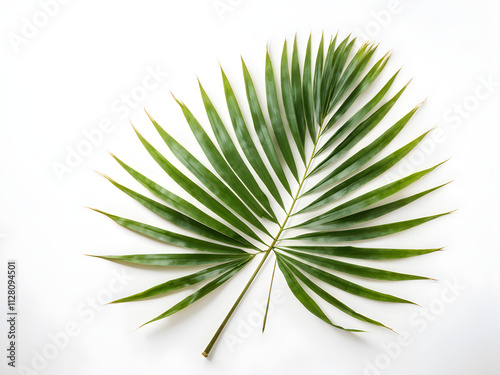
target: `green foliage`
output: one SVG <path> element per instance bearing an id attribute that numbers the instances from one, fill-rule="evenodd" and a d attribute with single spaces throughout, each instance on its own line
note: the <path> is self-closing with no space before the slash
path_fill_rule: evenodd
<path id="1" fill-rule="evenodd" d="M 336 36 L 328 44 L 321 38 L 317 52 L 313 54 L 310 37 L 301 67 L 296 38 L 291 49 L 291 58 L 285 41 L 277 75 L 268 51 L 265 60 L 265 97 L 256 91 L 249 69 L 242 60 L 243 76 L 251 121 L 246 121 L 242 111 L 244 100 L 237 97 L 226 74 L 222 70 L 222 81 L 231 124 L 225 124 L 201 84 L 199 86 L 208 121 L 197 119 L 181 101 L 176 100 L 191 130 L 215 173 L 179 143 L 148 114 L 153 125 L 173 154 L 189 173 L 177 168 L 136 130 L 139 140 L 158 165 L 197 203 L 193 204 L 143 175 L 113 155 L 117 162 L 136 180 L 159 199 L 151 199 L 104 176 L 117 188 L 163 219 L 194 235 L 181 234 L 96 210 L 128 229 L 168 244 L 190 249 L 186 253 L 144 254 L 99 257 L 107 260 L 161 267 L 197 266 L 202 268 L 197 272 L 166 282 L 130 296 L 119 299 L 113 303 L 133 301 L 159 296 L 203 283 L 197 290 L 146 324 L 169 316 L 187 307 L 221 286 L 256 258 L 261 258 L 253 274 L 203 354 L 207 356 L 229 319 L 265 262 L 274 254 L 275 261 L 292 293 L 306 309 L 329 325 L 355 332 L 362 331 L 335 325 L 313 298 L 319 298 L 341 311 L 361 321 L 387 328 L 384 324 L 358 313 L 335 297 L 335 289 L 328 291 L 319 286 L 318 281 L 357 296 L 377 301 L 399 303 L 413 303 L 408 300 L 369 289 L 345 278 L 345 274 L 371 279 L 395 281 L 429 279 L 424 277 L 364 266 L 337 259 L 385 260 L 407 258 L 435 252 L 440 248 L 421 249 L 368 248 L 346 245 L 403 231 L 447 214 L 443 213 L 404 221 L 373 225 L 366 223 L 406 206 L 443 185 L 390 201 L 386 201 L 435 169 L 438 165 L 412 174 L 339 203 L 340 199 L 371 182 L 399 162 L 421 142 L 428 131 L 374 163 L 370 163 L 398 136 L 418 109 L 419 104 L 370 143 L 366 138 L 382 121 L 406 89 L 407 83 L 391 99 L 384 99 L 396 80 L 398 71 L 368 100 L 362 99 L 387 65 L 390 55 L 386 54 L 368 68 L 377 48 L 373 43 L 364 43 L 356 50 L 355 40 L 348 37 L 339 42 Z M 284 235 L 290 228 L 300 233 L 291 237 Z M 306 188 L 312 176 L 320 180 Z M 287 225 L 292 215 L 298 224 Z M 206 131 L 210 125 L 214 137 Z M 233 130 L 239 146 L 233 142 Z M 300 219 L 308 211 L 308 218 Z M 361 142 L 366 146 L 356 149 Z"/>

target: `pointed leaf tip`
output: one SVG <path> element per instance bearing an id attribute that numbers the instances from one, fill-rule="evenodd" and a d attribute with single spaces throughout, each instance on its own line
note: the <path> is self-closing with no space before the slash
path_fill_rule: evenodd
<path id="1" fill-rule="evenodd" d="M 399 336 L 401 336 L 401 334 L 400 334 L 396 331 L 393 329 L 389 327 L 385 326 L 385 328 L 386 328 L 393 332 Z"/>
<path id="2" fill-rule="evenodd" d="M 421 101 L 421 102 L 417 104 L 416 109 L 420 108 L 426 101 L 427 100 L 427 96 L 426 98 Z M 410 83 L 412 79 L 408 82 L 408 84 Z"/>
<path id="3" fill-rule="evenodd" d="M 109 181 L 111 178 L 105 174 L 95 170 L 93 170 L 93 172 L 102 176 L 103 177 L 107 178 Z"/>
<path id="4" fill-rule="evenodd" d="M 415 78 L 412 77 L 412 79 L 411 77 L 405 85 L 404 88 L 407 88 L 413 80 Z M 399 72 L 402 68 L 402 67 L 397 71 Z"/>
<path id="5" fill-rule="evenodd" d="M 148 324 L 151 322 L 147 322 L 145 323 L 144 323 L 136 328 L 134 331 L 136 331 Z"/>
<path id="6" fill-rule="evenodd" d="M 133 129 L 136 134 L 139 138 L 143 138 L 142 136 L 136 127 L 131 123 Z"/>
<path id="7" fill-rule="evenodd" d="M 183 102 L 178 99 L 177 98 L 173 93 L 171 90 L 170 93 L 173 98 L 181 107 L 183 106 Z M 199 80 L 198 78 L 198 82 L 200 82 Z"/>

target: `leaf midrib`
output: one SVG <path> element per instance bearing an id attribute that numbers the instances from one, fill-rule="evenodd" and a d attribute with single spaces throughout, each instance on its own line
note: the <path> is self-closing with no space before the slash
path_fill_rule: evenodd
<path id="1" fill-rule="evenodd" d="M 320 138 L 322 134 L 321 129 L 322 131 L 322 125 L 320 125 L 317 136 L 313 143 L 313 148 L 309 160 L 307 164 L 302 178 L 298 186 L 296 194 L 293 196 L 293 200 L 289 209 L 286 213 L 286 216 L 278 232 L 275 236 L 272 243 L 269 246 L 266 252 L 270 252 L 274 247 L 276 243 L 280 240 L 280 237 L 284 230 L 287 230 L 286 225 L 289 219 L 292 215 L 293 210 L 297 201 L 299 200 L 301 191 L 304 183 L 308 176 L 308 172 L 314 158 L 316 147 Z"/>

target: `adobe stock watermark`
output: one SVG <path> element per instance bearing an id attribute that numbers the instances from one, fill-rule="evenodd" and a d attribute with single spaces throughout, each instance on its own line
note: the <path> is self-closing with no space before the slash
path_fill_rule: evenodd
<path id="1" fill-rule="evenodd" d="M 26 45 L 38 35 L 50 22 L 54 18 L 59 14 L 61 7 L 69 3 L 71 0 L 39 0 L 37 4 L 39 8 L 28 16 L 21 17 L 19 30 L 16 32 L 11 31 L 7 33 L 7 38 L 15 53 L 19 52 L 21 47 Z"/>
<path id="2" fill-rule="evenodd" d="M 117 128 L 112 117 L 103 117 L 95 127 L 88 129 L 82 129 L 81 138 L 72 144 L 65 147 L 64 156 L 58 160 L 51 161 L 51 167 L 59 182 L 63 182 L 66 177 L 82 164 L 85 158 L 92 154 L 95 148 L 100 146 L 103 142 L 106 136 L 112 133 Z M 110 111 L 120 120 L 127 119 L 133 109 L 138 108 L 140 104 L 146 100 L 150 92 L 158 88 L 170 74 L 165 71 L 157 64 L 155 67 L 147 66 L 145 68 L 146 73 L 140 82 L 111 102 L 110 107 Z"/>
<path id="3" fill-rule="evenodd" d="M 370 11 L 371 19 L 361 28 L 354 28 L 354 35 L 359 36 L 364 41 L 373 40 L 376 36 L 380 34 L 383 29 L 389 26 L 392 21 L 394 16 L 402 12 L 404 8 L 402 2 L 398 0 L 390 0 L 386 5 L 385 9 L 375 10 Z M 361 41 L 357 41 L 358 44 L 361 44 Z"/>
<path id="4" fill-rule="evenodd" d="M 85 325 L 93 321 L 98 313 L 104 309 L 104 305 L 113 300 L 115 295 L 121 292 L 129 283 L 134 277 L 127 274 L 125 270 L 120 273 L 114 270 L 111 271 L 113 276 L 108 283 L 107 288 L 102 289 L 95 294 L 86 298 L 86 300 L 78 304 L 75 308 L 76 319 L 68 321 L 62 328 L 57 331 L 48 333 L 47 337 L 47 341 L 43 346 L 31 350 L 31 357 L 28 362 L 21 363 L 17 368 L 18 375 L 38 375 L 45 371 L 50 365 L 70 344 L 73 339 L 82 333 Z"/>
<path id="5" fill-rule="evenodd" d="M 452 282 L 448 280 L 444 282 L 444 287 L 438 297 L 431 300 L 427 306 L 420 309 L 409 316 L 409 324 L 416 329 L 416 333 L 422 333 L 447 310 L 447 306 L 455 302 L 457 299 L 467 287 L 456 279 Z M 365 360 L 365 366 L 363 371 L 363 375 L 378 375 L 383 374 L 383 371 L 389 368 L 393 362 L 399 358 L 405 349 L 413 343 L 415 339 L 414 335 L 407 332 L 403 332 L 395 340 L 381 344 L 382 351 L 371 360 Z"/>
<path id="6" fill-rule="evenodd" d="M 213 0 L 212 2 L 212 6 L 221 21 L 224 21 L 227 13 L 233 13 L 238 6 L 244 1 L 242 0 Z"/>
<path id="7" fill-rule="evenodd" d="M 224 335 L 224 341 L 226 346 L 232 354 L 235 350 L 236 346 L 243 343 L 247 339 L 254 335 L 257 332 L 261 333 L 262 329 L 263 321 L 267 303 L 267 298 L 260 301 L 253 301 L 255 309 L 253 309 L 245 318 L 238 314 L 235 318 L 236 327 Z M 283 303 L 285 299 L 283 292 L 280 290 L 274 290 L 271 294 L 268 313 L 268 318 L 274 313 L 275 307 Z"/>
<path id="8" fill-rule="evenodd" d="M 385 179 L 391 181 L 414 172 L 419 167 L 424 164 L 427 159 L 437 148 L 439 144 L 442 144 L 449 140 L 451 131 L 456 131 L 463 126 L 464 121 L 468 120 L 481 106 L 481 103 L 489 99 L 497 91 L 500 86 L 500 82 L 490 75 L 487 77 L 482 76 L 478 77 L 476 86 L 473 92 L 454 104 L 443 112 L 442 117 L 444 124 L 443 126 L 436 128 L 428 134 L 415 149 L 394 168 L 384 175 Z"/>

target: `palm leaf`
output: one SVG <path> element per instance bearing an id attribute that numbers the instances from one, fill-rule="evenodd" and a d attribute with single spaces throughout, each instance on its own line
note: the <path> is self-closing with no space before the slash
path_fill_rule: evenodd
<path id="1" fill-rule="evenodd" d="M 341 311 L 355 318 L 368 323 L 388 328 L 383 324 L 365 316 L 355 311 L 343 303 L 326 291 L 320 287 L 315 283 L 307 277 L 296 268 L 292 264 L 292 263 L 285 258 L 278 255 L 278 258 L 283 261 L 286 265 L 295 275 L 301 281 L 310 289 L 316 294 L 323 299 Z M 327 278 L 330 275 L 326 274 Z"/>
<path id="2" fill-rule="evenodd" d="M 407 303 L 411 304 L 414 303 L 398 297 L 375 291 L 352 282 L 316 267 L 307 264 L 290 257 L 280 254 L 279 253 L 278 257 L 287 261 L 287 263 L 295 265 L 316 278 L 339 289 L 354 295 L 382 302 L 403 303 Z"/>
<path id="3" fill-rule="evenodd" d="M 299 283 L 294 274 L 290 270 L 290 266 L 281 261 L 281 258 L 278 257 L 278 264 L 283 274 L 288 285 L 295 296 L 299 300 L 303 306 L 313 314 L 328 324 L 340 329 L 349 331 L 358 332 L 362 332 L 361 330 L 353 329 L 347 329 L 343 327 L 333 324 L 331 321 L 312 298 L 306 292 Z"/>
<path id="4" fill-rule="evenodd" d="M 254 85 L 249 72 L 242 58 L 242 64 L 246 90 L 248 102 L 253 120 L 255 132 L 259 138 L 262 147 L 272 167 L 278 178 L 288 193 L 292 196 L 291 188 L 281 164 L 280 160 L 275 148 L 260 105 Z"/>
<path id="5" fill-rule="evenodd" d="M 230 84 L 223 70 L 221 69 L 226 100 L 232 123 L 239 142 L 249 162 L 264 183 L 276 202 L 284 209 L 284 205 L 278 189 L 277 188 L 255 145 L 252 140 L 249 130 L 245 122 L 234 93 Z"/>
<path id="6" fill-rule="evenodd" d="M 299 77 L 295 77 L 295 87 L 292 88 L 288 59 L 287 41 L 285 41 L 283 48 L 281 62 L 281 86 L 283 105 L 290 130 L 302 160 L 305 164 L 306 157 L 305 156 L 305 133 L 304 118 L 299 118 L 296 111 L 298 107 L 299 103 L 294 101 L 294 94 L 297 90 L 296 96 L 300 96 L 300 91 L 297 85 L 300 85 L 300 72 Z M 303 111 L 301 107 L 300 115 L 303 115 Z"/>
<path id="7" fill-rule="evenodd" d="M 275 261 L 292 293 L 304 308 L 330 326 L 357 333 L 364 330 L 343 327 L 335 323 L 314 299 L 319 298 L 332 307 L 364 324 L 388 328 L 383 324 L 349 307 L 336 296 L 336 290 L 379 302 L 413 304 L 409 300 L 371 289 L 349 280 L 351 276 L 385 281 L 425 280 L 430 278 L 351 262 L 350 259 L 378 261 L 409 258 L 435 252 L 442 248 L 379 248 L 345 245 L 405 231 L 448 214 L 441 213 L 395 222 L 370 223 L 425 197 L 446 183 L 410 195 L 399 196 L 407 188 L 437 168 L 441 163 L 356 195 L 355 191 L 371 183 L 407 156 L 424 138 L 428 131 L 393 151 L 388 148 L 410 122 L 421 103 L 416 106 L 370 141 L 368 137 L 383 126 L 386 115 L 395 107 L 409 83 L 386 99 L 396 82 L 399 71 L 392 73 L 379 90 L 369 95 L 370 88 L 386 68 L 390 57 L 388 53 L 374 60 L 378 47 L 372 43 L 364 43 L 357 49 L 355 38 L 335 36 L 326 43 L 322 35 L 316 52 L 310 35 L 302 58 L 296 36 L 290 51 L 285 40 L 276 76 L 269 50 L 265 56 L 265 94 L 257 91 L 249 69 L 241 60 L 246 98 L 238 98 L 226 74 L 221 69 L 225 106 L 217 106 L 199 83 L 201 97 L 208 121 L 197 119 L 182 101 L 176 100 L 202 151 L 215 172 L 210 169 L 148 114 L 159 136 L 190 175 L 181 171 L 135 129 L 140 142 L 158 165 L 183 191 L 177 195 L 113 156 L 130 175 L 159 200 L 148 197 L 105 176 L 114 186 L 153 213 L 190 234 L 169 230 L 96 210 L 126 228 L 155 240 L 191 250 L 184 253 L 139 254 L 95 256 L 111 261 L 157 267 L 196 266 L 202 269 L 117 300 L 112 303 L 135 301 L 160 296 L 189 287 L 198 289 L 145 324 L 165 318 L 187 307 L 220 287 L 256 257 L 262 258 L 202 355 L 208 356 L 222 331 L 271 254 L 275 254 Z M 231 123 L 224 123 L 219 113 L 227 109 Z M 249 107 L 251 125 L 244 115 L 243 102 Z M 306 183 L 313 174 L 317 182 L 306 189 Z M 300 232 L 293 236 L 285 234 L 291 227 Z M 287 224 L 292 216 L 299 222 L 293 226 Z M 232 140 L 231 131 L 235 134 L 239 148 Z M 319 286 L 318 282 L 325 283 L 329 290 Z M 300 218 L 307 211 L 309 218 Z"/>
<path id="8" fill-rule="evenodd" d="M 266 58 L 266 70 L 265 75 L 266 91 L 267 105 L 272 128 L 282 155 L 286 163 L 297 181 L 299 181 L 299 177 L 296 164 L 288 138 L 283 121 L 281 113 L 281 108 L 278 101 L 276 86 L 273 67 L 269 53 L 267 51 Z"/>
<path id="9" fill-rule="evenodd" d="M 114 155 L 111 156 L 135 179 L 150 191 L 165 202 L 178 210 L 185 217 L 189 217 L 203 225 L 214 230 L 224 236 L 224 238 L 228 237 L 240 243 L 243 247 L 248 248 L 259 249 L 234 230 L 217 220 L 212 216 L 204 212 L 189 202 L 161 186 L 140 173 L 129 166 Z M 181 221 L 176 218 L 175 224 L 180 225 Z"/>
<path id="10" fill-rule="evenodd" d="M 243 260 L 236 260 L 223 263 L 219 265 L 204 269 L 195 273 L 191 274 L 175 279 L 170 280 L 161 284 L 155 286 L 136 294 L 113 301 L 110 303 L 117 303 L 135 301 L 144 299 L 178 290 L 190 286 L 219 275 L 243 263 L 247 263 L 250 259 L 245 259 Z"/>

